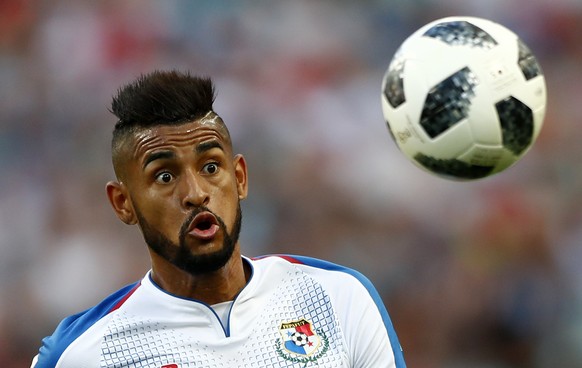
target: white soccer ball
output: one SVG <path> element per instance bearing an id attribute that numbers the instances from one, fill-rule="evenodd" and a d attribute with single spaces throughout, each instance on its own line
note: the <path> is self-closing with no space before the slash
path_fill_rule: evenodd
<path id="1" fill-rule="evenodd" d="M 294 332 L 291 336 L 291 340 L 296 344 L 294 345 L 298 346 L 302 347 L 308 344 L 308 337 L 306 334 L 299 332 Z"/>
<path id="2" fill-rule="evenodd" d="M 503 26 L 488 20 L 474 17 L 448 17 L 430 23 L 419 29 L 404 41 L 390 63 L 382 82 L 382 111 L 390 132 L 401 151 L 417 165 L 428 172 L 450 179 L 469 180 L 483 178 L 504 170 L 520 159 L 529 149 L 537 138 L 543 123 L 546 109 L 546 85 L 542 71 L 534 55 L 516 34 Z"/>

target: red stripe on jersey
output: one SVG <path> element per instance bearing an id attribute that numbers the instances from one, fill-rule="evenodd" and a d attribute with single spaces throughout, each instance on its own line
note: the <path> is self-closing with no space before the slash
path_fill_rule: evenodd
<path id="1" fill-rule="evenodd" d="M 131 296 L 141 285 L 141 282 L 140 282 L 134 286 L 129 292 L 112 307 L 108 313 L 110 313 L 120 308 Z"/>
<path id="2" fill-rule="evenodd" d="M 291 263 L 296 264 L 302 264 L 304 263 L 295 258 L 287 255 L 275 255 L 278 257 L 286 260 Z"/>
<path id="3" fill-rule="evenodd" d="M 293 257 L 288 255 L 278 254 L 274 254 L 270 255 L 267 255 L 255 257 L 250 258 L 253 260 L 258 260 L 271 257 L 276 257 L 281 258 L 291 263 L 296 264 L 304 264 L 303 262 Z"/>

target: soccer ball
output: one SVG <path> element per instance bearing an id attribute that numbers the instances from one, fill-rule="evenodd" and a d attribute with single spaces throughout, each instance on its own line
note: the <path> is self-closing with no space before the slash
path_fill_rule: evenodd
<path id="1" fill-rule="evenodd" d="M 543 123 L 546 107 L 546 85 L 542 71 L 534 55 L 517 35 L 503 26 L 485 19 L 473 17 L 448 17 L 429 23 L 415 32 L 403 42 L 391 61 L 382 81 L 382 112 L 392 137 L 401 151 L 418 166 L 429 172 L 448 179 L 471 180 L 483 178 L 504 170 L 519 160 L 535 142 Z"/>
<path id="2" fill-rule="evenodd" d="M 307 345 L 308 341 L 308 336 L 305 334 L 300 332 L 296 332 L 292 334 L 291 339 L 294 343 L 296 345 L 301 347 Z"/>

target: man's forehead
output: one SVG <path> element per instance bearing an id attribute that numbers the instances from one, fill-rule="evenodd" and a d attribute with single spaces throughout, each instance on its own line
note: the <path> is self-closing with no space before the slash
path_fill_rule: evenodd
<path id="1" fill-rule="evenodd" d="M 130 144 L 136 148 L 143 145 L 148 145 L 154 142 L 163 141 L 168 138 L 184 138 L 195 137 L 199 135 L 215 135 L 217 139 L 222 140 L 230 145 L 230 138 L 228 130 L 222 120 L 217 114 L 211 112 L 201 118 L 180 124 L 174 124 L 170 125 L 162 124 L 137 130 L 133 135 L 132 144 Z"/>
<path id="2" fill-rule="evenodd" d="M 201 118 L 196 119 L 179 124 L 163 124 L 155 125 L 151 127 L 143 129 L 137 132 L 136 137 L 143 136 L 155 136 L 175 133 L 182 134 L 193 133 L 191 132 L 206 130 L 214 130 L 224 139 L 229 140 L 229 133 L 222 119 L 214 112 L 211 111 Z"/>

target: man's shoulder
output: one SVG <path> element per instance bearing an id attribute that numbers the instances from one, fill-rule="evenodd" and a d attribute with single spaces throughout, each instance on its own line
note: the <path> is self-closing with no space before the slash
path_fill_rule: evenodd
<path id="1" fill-rule="evenodd" d="M 357 278 L 364 277 L 362 273 L 352 268 L 340 264 L 325 260 L 307 256 L 287 254 L 270 254 L 268 255 L 253 257 L 252 256 L 251 261 L 255 262 L 264 260 L 268 260 L 276 262 L 283 262 L 294 265 L 308 267 L 321 270 L 323 271 L 338 272 L 349 274 Z"/>
<path id="2" fill-rule="evenodd" d="M 250 259 L 254 262 L 276 263 L 282 266 L 292 267 L 300 270 L 319 280 L 327 280 L 331 283 L 344 284 L 359 284 L 366 289 L 373 289 L 373 285 L 367 277 L 357 270 L 340 264 L 325 260 L 301 255 L 281 254 L 264 255 Z"/>
<path id="3" fill-rule="evenodd" d="M 380 295 L 370 280 L 360 272 L 352 268 L 328 261 L 310 257 L 278 254 L 256 258 L 258 262 L 264 261 L 286 267 L 294 267 L 315 280 L 329 297 L 336 315 L 347 336 L 349 343 L 356 350 L 355 355 L 370 356 L 369 346 L 377 346 L 376 353 L 383 355 L 377 357 L 376 365 L 385 358 L 384 354 L 391 348 L 397 366 L 405 367 L 399 342 L 386 308 Z M 371 329 L 367 326 L 374 326 L 377 335 L 371 334 Z M 367 345 L 362 341 L 374 341 L 374 344 Z"/>
<path id="4" fill-rule="evenodd" d="M 104 316 L 120 308 L 140 285 L 141 281 L 127 285 L 111 294 L 96 305 L 84 311 L 66 318 L 59 324 L 53 336 L 63 334 L 65 331 L 67 336 L 72 335 L 78 335 Z"/>
<path id="5" fill-rule="evenodd" d="M 82 312 L 64 318 L 58 325 L 53 334 L 43 339 L 43 344 L 39 351 L 38 360 L 34 368 L 55 367 L 60 357 L 68 346 L 104 317 L 121 307 L 139 286 L 142 282 L 137 282 L 126 286 L 113 293 L 94 306 Z"/>

